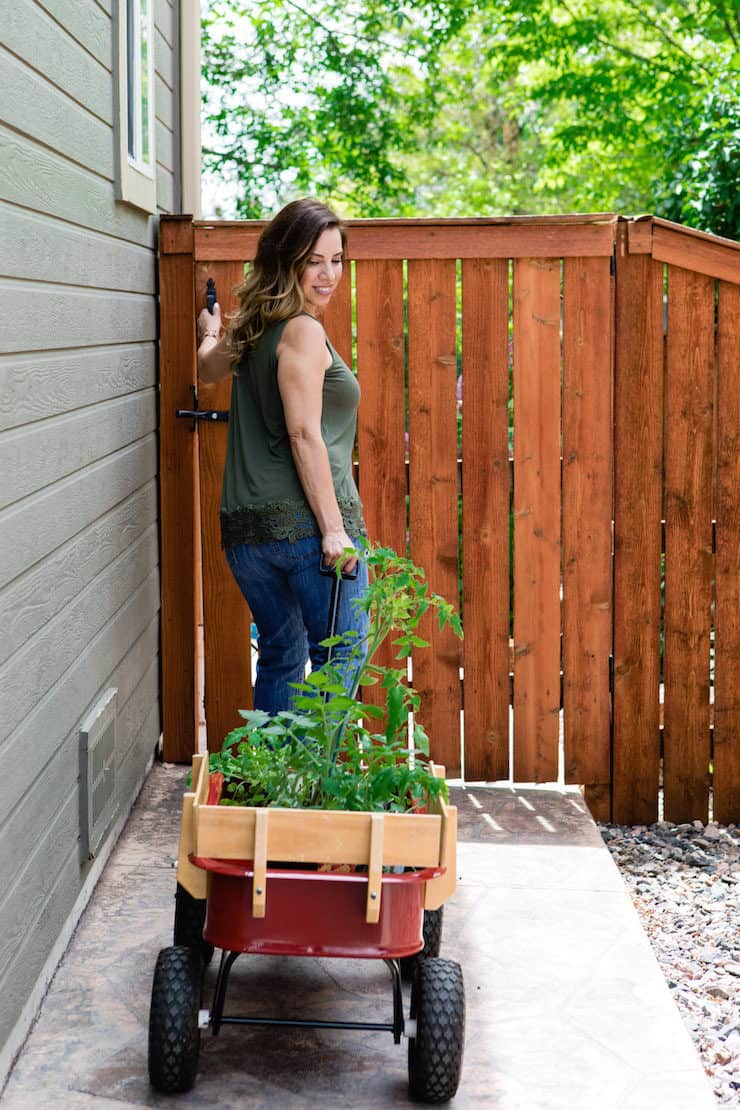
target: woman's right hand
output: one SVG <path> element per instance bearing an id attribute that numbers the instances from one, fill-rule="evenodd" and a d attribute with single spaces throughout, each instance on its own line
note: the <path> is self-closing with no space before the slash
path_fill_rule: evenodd
<path id="1" fill-rule="evenodd" d="M 207 336 L 218 339 L 221 332 L 222 325 L 220 305 L 216 302 L 213 306 L 213 311 L 209 312 L 207 308 L 202 309 L 197 318 L 197 339 L 199 346 Z"/>
<path id="2" fill-rule="evenodd" d="M 354 545 L 344 529 L 328 532 L 322 536 L 322 550 L 323 560 L 326 565 L 334 567 L 340 562 L 344 573 L 352 573 L 358 561 L 358 555 L 343 557 L 344 550 L 351 547 L 354 551 Z"/>

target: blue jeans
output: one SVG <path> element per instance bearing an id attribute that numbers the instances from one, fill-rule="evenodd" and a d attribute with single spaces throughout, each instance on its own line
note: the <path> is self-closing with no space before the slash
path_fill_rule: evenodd
<path id="1" fill-rule="evenodd" d="M 309 657 L 314 670 L 326 662 L 328 651 L 319 642 L 326 638 L 333 577 L 319 574 L 322 538 L 315 536 L 292 542 L 284 540 L 261 544 L 237 544 L 225 550 L 226 559 L 236 581 L 250 608 L 257 628 L 259 653 L 253 706 L 273 714 L 291 708 L 296 692 L 291 683 L 302 682 Z M 368 585 L 367 565 L 360 562 L 357 580 L 343 580 L 336 632 L 340 633 L 354 629 L 362 639 L 369 629 L 367 615 L 352 604 L 352 599 L 362 596 Z M 354 693 L 359 662 L 348 660 L 351 647 L 339 644 L 333 651 L 332 660 L 342 672 L 349 694 Z"/>

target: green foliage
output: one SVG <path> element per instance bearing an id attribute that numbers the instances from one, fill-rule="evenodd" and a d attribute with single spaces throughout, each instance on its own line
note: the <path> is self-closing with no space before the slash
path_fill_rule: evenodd
<path id="1" fill-rule="evenodd" d="M 448 0 L 436 3 L 395 0 L 318 0 L 310 5 L 288 0 L 256 0 L 248 5 L 224 0 L 210 5 L 204 24 L 204 70 L 206 86 L 206 169 L 239 183 L 232 215 L 265 216 L 292 196 L 314 191 L 349 215 L 464 215 L 581 210 L 650 211 L 731 236 L 738 235 L 737 165 L 740 148 L 738 69 L 740 14 L 733 0 Z"/>
<path id="2" fill-rule="evenodd" d="M 429 743 L 423 727 L 416 721 L 413 730 L 413 748 L 409 751 L 409 713 L 419 710 L 420 697 L 406 682 L 406 668 L 381 667 L 373 661 L 377 649 L 394 632 L 398 660 L 405 660 L 415 648 L 429 646 L 416 632 L 425 613 L 435 613 L 441 628 L 450 625 L 459 637 L 463 633 L 458 616 L 450 604 L 429 590 L 421 570 L 388 548 L 366 547 L 363 557 L 368 564 L 370 584 L 364 597 L 355 602 L 369 614 L 369 629 L 366 639 L 359 643 L 351 632 L 324 640 L 327 647 L 345 643 L 349 649 L 349 686 L 378 684 L 385 693 L 384 709 L 350 697 L 339 667 L 331 663 L 308 675 L 305 681 L 296 685 L 295 709 L 272 716 L 260 710 L 241 711 L 246 723 L 227 735 L 221 752 L 210 755 L 210 770 L 223 772 L 228 783 L 222 804 L 334 809 L 408 811 L 419 807 L 428 797 L 447 796 L 444 780 L 434 777 L 428 767 Z"/>
<path id="3" fill-rule="evenodd" d="M 403 169 L 394 161 L 394 154 L 409 147 L 408 122 L 421 123 L 430 110 L 423 88 L 414 93 L 402 78 L 413 69 L 431 72 L 439 43 L 462 21 L 461 6 L 430 3 L 406 4 L 397 0 L 365 0 L 349 4 L 326 0 L 303 5 L 293 0 L 253 0 L 248 4 L 225 0 L 210 5 L 202 26 L 207 138 L 204 150 L 204 168 L 240 179 L 235 213 L 246 218 L 261 216 L 293 196 L 314 192 L 341 204 L 344 211 L 376 215 L 388 210 L 388 203 L 404 205 L 412 199 Z"/>

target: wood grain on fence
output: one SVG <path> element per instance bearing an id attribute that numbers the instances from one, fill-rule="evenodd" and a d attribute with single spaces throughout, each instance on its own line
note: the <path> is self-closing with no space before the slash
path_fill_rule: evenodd
<path id="1" fill-rule="evenodd" d="M 193 232 L 190 217 L 182 217 L 163 223 L 160 246 L 159 273 L 160 299 L 160 456 L 162 699 L 163 755 L 167 761 L 189 762 L 196 747 L 198 726 L 197 683 L 197 609 L 196 564 L 197 519 L 195 514 L 197 465 L 195 436 L 175 414 L 176 408 L 192 408 L 196 349 L 193 280 Z"/>
<path id="2" fill-rule="evenodd" d="M 560 678 L 560 262 L 555 258 L 515 260 L 514 274 L 514 776 L 519 781 L 554 781 L 558 776 Z"/>
<path id="3" fill-rule="evenodd" d="M 708 820 L 710 741 L 709 722 L 709 683 L 712 582 L 712 441 L 714 328 L 714 280 L 678 267 L 669 267 L 664 450 L 665 464 L 664 512 L 665 522 L 664 677 L 664 818 L 672 821 Z"/>
<path id="4" fill-rule="evenodd" d="M 323 318 L 322 322 L 330 340 L 342 358 L 349 367 L 353 367 L 352 320 L 352 297 L 350 268 L 349 263 L 345 263 L 344 272 L 342 279 L 337 287 Z"/>
<path id="5" fill-rule="evenodd" d="M 458 593 L 458 495 L 456 397 L 456 265 L 453 260 L 408 262 L 408 405 L 410 473 L 410 546 L 412 559 L 425 568 L 431 589 L 456 604 Z M 420 626 L 420 634 L 431 643 L 431 649 L 421 649 L 413 654 L 413 686 L 421 695 L 424 708 L 421 718 L 432 740 L 435 760 L 445 765 L 450 776 L 460 774 L 460 643 L 448 627 L 440 632 L 437 623 L 427 616 Z"/>
<path id="6" fill-rule="evenodd" d="M 356 274 L 357 324 L 357 369 L 362 394 L 358 417 L 358 442 L 360 490 L 369 538 L 405 556 L 407 528 L 407 486 L 405 454 L 404 311 L 403 266 L 402 261 L 360 261 Z M 384 666 L 401 666 L 395 658 L 397 651 L 388 640 L 378 652 L 375 661 Z M 377 687 L 368 687 L 362 695 L 371 703 L 382 701 Z"/>
<path id="7" fill-rule="evenodd" d="M 564 777 L 567 783 L 602 784 L 607 802 L 611 773 L 611 737 L 609 669 L 612 635 L 612 363 L 613 359 L 612 296 L 609 259 L 565 259 L 563 281 L 563 437 L 562 512 Z M 608 807 L 598 817 L 610 818 Z"/>
<path id="8" fill-rule="evenodd" d="M 516 217 L 496 219 L 424 219 L 350 220 L 346 222 L 349 257 L 357 261 L 367 259 L 452 259 L 485 257 L 500 258 L 606 256 L 612 255 L 615 216 L 598 215 L 581 217 Z M 195 224 L 195 261 L 239 260 L 251 256 L 264 223 L 256 221 L 216 224 L 200 221 Z"/>
<path id="9" fill-rule="evenodd" d="M 660 751 L 659 708 L 661 611 L 662 420 L 655 419 L 663 410 L 663 268 L 648 255 L 618 256 L 615 315 L 615 466 L 613 760 L 612 812 L 614 821 L 649 823 L 657 819 Z"/>
<path id="10" fill-rule="evenodd" d="M 713 814 L 715 820 L 726 824 L 739 821 L 740 813 L 740 285 L 720 282 L 718 303 L 717 395 L 717 476 L 716 521 L 714 681 Z"/>
<path id="11" fill-rule="evenodd" d="M 462 547 L 464 644 L 464 768 L 468 781 L 509 778 L 509 727 L 510 489 L 508 417 L 509 264 L 506 260 L 475 259 L 462 261 L 462 360 L 464 369 L 462 391 Z"/>
<path id="12" fill-rule="evenodd" d="M 251 619 L 248 608 L 227 565 L 220 541 L 220 501 L 227 442 L 227 423 L 201 422 L 198 428 L 200 479 L 204 633 L 204 707 L 209 751 L 219 751 L 227 733 L 242 723 L 237 710 L 252 708 L 250 629 Z M 198 311 L 205 305 L 205 290 L 208 277 L 213 277 L 224 318 L 236 308 L 235 288 L 243 279 L 243 265 L 235 262 L 198 265 L 196 272 L 196 300 Z M 217 383 L 200 387 L 201 408 L 229 409 L 231 393 L 231 376 Z"/>
<path id="13" fill-rule="evenodd" d="M 596 816 L 609 817 L 618 822 L 649 823 L 658 816 L 660 755 L 662 517 L 665 426 L 666 582 L 665 607 L 665 815 L 670 819 L 706 818 L 712 760 L 715 819 L 740 818 L 740 368 L 740 249 L 733 243 L 648 217 L 635 221 L 598 216 L 476 220 L 348 221 L 349 255 L 356 261 L 357 363 L 363 395 L 358 424 L 359 478 L 371 538 L 405 551 L 407 478 L 411 556 L 426 569 L 431 587 L 456 602 L 458 591 L 458 473 L 456 419 L 456 260 L 462 260 L 463 296 L 462 584 L 466 637 L 463 645 L 427 620 L 423 630 L 433 649 L 418 651 L 412 662 L 435 757 L 454 775 L 460 770 L 460 659 L 465 661 L 466 778 L 552 781 L 558 775 L 561 627 L 566 781 L 580 782 Z M 195 734 L 194 667 L 196 609 L 195 438 L 173 409 L 190 407 L 194 367 L 194 262 L 200 298 L 205 277 L 215 273 L 223 305 L 264 224 L 195 222 L 164 217 L 161 241 L 162 362 L 161 389 L 163 720 L 166 759 L 189 759 Z M 214 746 L 248 699 L 248 615 L 218 548 L 218 506 L 225 437 L 223 424 L 200 429 L 204 483 L 203 548 L 206 618 L 206 697 Z M 514 767 L 508 765 L 509 675 L 508 266 L 514 266 Z M 324 320 L 330 339 L 349 364 L 354 353 L 350 267 Z M 709 690 L 712 575 L 715 580 L 715 685 L 713 749 Z M 404 460 L 404 328 L 407 332 L 409 461 Z M 670 267 L 667 332 L 664 337 L 664 264 Z M 226 400 L 203 389 L 202 405 L 225 408 Z M 408 259 L 408 315 L 404 320 L 403 262 Z M 560 337 L 560 269 L 563 273 L 563 348 Z M 614 665 L 611 705 L 607 681 L 610 646 Z M 615 247 L 616 278 L 610 295 L 609 261 Z M 716 347 L 714 333 L 715 281 L 719 282 Z M 713 508 L 717 557 L 710 551 Z"/>

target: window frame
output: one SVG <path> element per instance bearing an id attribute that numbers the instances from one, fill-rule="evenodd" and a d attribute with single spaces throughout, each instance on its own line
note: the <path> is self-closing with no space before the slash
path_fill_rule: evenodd
<path id="1" fill-rule="evenodd" d="M 116 101 L 116 198 L 153 214 L 157 211 L 156 188 L 155 115 L 154 88 L 155 77 L 154 60 L 154 0 L 117 0 Z M 141 37 L 142 19 L 146 19 L 146 59 L 147 119 L 145 133 L 142 115 L 142 84 L 144 75 L 141 70 Z M 133 30 L 133 51 L 129 51 L 129 13 L 140 16 Z M 134 105 L 135 119 L 130 119 L 130 105 Z M 129 149 L 131 136 L 133 140 L 134 154 Z M 142 2 L 146 4 L 145 15 L 141 12 Z M 130 122 L 133 122 L 133 133 L 130 137 Z M 143 157 L 148 144 L 148 158 Z M 132 77 L 136 87 L 132 89 Z"/>

